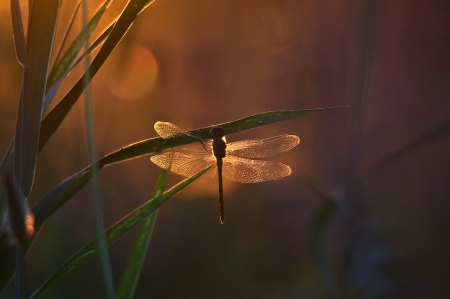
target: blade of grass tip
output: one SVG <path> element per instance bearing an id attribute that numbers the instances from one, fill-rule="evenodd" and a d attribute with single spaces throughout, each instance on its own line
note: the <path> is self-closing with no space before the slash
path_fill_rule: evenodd
<path id="1" fill-rule="evenodd" d="M 311 241 L 311 249 L 314 262 L 322 276 L 331 294 L 337 296 L 338 299 L 338 286 L 333 276 L 333 272 L 326 253 L 326 239 L 329 223 L 332 217 L 334 216 L 338 209 L 337 202 L 333 195 L 330 194 L 321 188 L 312 180 L 308 178 L 306 183 L 321 201 L 322 204 L 318 211 L 316 212 L 312 222 L 310 235 Z"/>
<path id="2" fill-rule="evenodd" d="M 105 234 L 109 245 L 111 244 L 128 231 L 137 223 L 152 213 L 173 196 L 182 190 L 202 175 L 212 167 L 211 166 L 184 180 L 167 191 L 145 203 L 127 215 L 108 229 Z M 91 257 L 99 252 L 98 241 L 95 239 L 80 250 L 60 267 L 52 276 L 31 295 L 30 299 L 34 299 L 39 297 L 54 285 L 58 281 L 74 270 Z"/>
<path id="3" fill-rule="evenodd" d="M 31 13 L 28 35 L 29 61 L 29 68 L 24 68 L 24 78 L 23 91 L 20 101 L 16 128 L 14 162 L 14 167 L 15 177 L 25 197 L 29 196 L 34 178 L 38 149 L 38 145 L 40 133 L 40 127 L 47 75 L 54 39 L 56 26 L 60 5 L 60 0 L 35 0 Z"/>
<path id="4" fill-rule="evenodd" d="M 81 2 L 81 0 L 78 0 L 78 2 L 74 11 L 67 27 L 63 35 L 62 34 L 63 38 L 61 42 L 56 56 L 54 60 L 54 63 L 51 69 L 50 74 L 54 73 L 55 66 L 59 63 L 59 59 L 61 55 L 62 51 L 63 48 L 66 42 L 67 38 L 75 20 L 77 14 L 79 10 Z M 49 81 L 48 79 L 47 86 L 47 91 L 49 87 Z"/>
<path id="5" fill-rule="evenodd" d="M 19 0 L 11 0 L 11 9 L 13 29 L 14 39 L 15 43 L 16 55 L 19 62 L 23 67 L 28 67 L 29 63 L 24 31 L 20 6 Z"/>
<path id="6" fill-rule="evenodd" d="M 98 177 L 98 165 L 95 163 L 96 159 L 95 140 L 94 133 L 95 131 L 92 113 L 90 88 L 89 83 L 89 64 L 90 66 L 89 56 L 87 56 L 85 60 L 85 66 L 86 72 L 83 77 L 86 88 L 84 97 L 85 101 L 85 114 L 88 142 L 90 160 L 93 165 L 93 178 L 94 196 L 95 216 L 99 247 L 101 252 L 100 255 L 104 281 L 106 289 L 107 297 L 111 299 L 115 298 L 114 284 L 109 255 L 107 248 L 107 241 L 104 232 L 105 231 L 103 214 L 102 212 L 100 183 Z M 87 7 L 86 0 L 82 1 L 82 10 L 83 24 L 87 24 Z M 87 52 L 89 47 L 88 43 L 90 32 L 84 30 L 83 35 L 85 36 L 81 39 L 85 45 L 85 51 Z"/>
<path id="7" fill-rule="evenodd" d="M 117 299 L 134 298 L 135 291 L 146 254 L 148 246 L 156 221 L 158 210 L 156 210 L 145 218 L 142 221 L 136 236 L 123 273 L 117 294 Z M 153 197 L 155 198 L 161 195 L 166 174 L 166 170 L 163 169 L 156 185 Z"/>
<path id="8" fill-rule="evenodd" d="M 103 4 L 94 15 L 87 23 L 83 23 L 84 26 L 82 30 L 72 43 L 59 62 L 55 64 L 49 76 L 47 84 L 47 91 L 51 88 L 67 70 L 76 58 L 85 45 L 91 37 L 93 32 L 97 27 L 106 10 L 109 6 L 112 0 L 106 0 Z"/>
<path id="9" fill-rule="evenodd" d="M 89 81 L 92 79 L 128 30 L 140 12 L 149 5 L 149 1 L 141 0 L 130 0 L 118 19 L 111 33 L 105 41 L 99 52 L 94 59 L 87 72 L 89 75 Z M 60 125 L 67 115 L 82 93 L 85 87 L 85 80 L 83 76 L 73 87 L 42 121 L 41 128 L 42 133 L 39 142 L 39 148 L 42 149 L 50 138 Z"/>

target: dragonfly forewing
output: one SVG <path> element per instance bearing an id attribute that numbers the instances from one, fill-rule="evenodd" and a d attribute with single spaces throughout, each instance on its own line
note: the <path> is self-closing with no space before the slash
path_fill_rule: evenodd
<path id="1" fill-rule="evenodd" d="M 300 143 L 300 138 L 295 135 L 291 135 L 285 134 L 269 138 L 256 140 L 248 140 L 233 142 L 227 144 L 227 154 L 241 157 L 252 158 L 263 158 L 271 156 L 280 153 L 285 152 L 290 150 L 296 146 Z"/>
<path id="2" fill-rule="evenodd" d="M 188 131 L 186 131 L 175 125 L 169 122 L 166 122 L 158 121 L 154 124 L 154 128 L 158 135 L 164 139 L 165 139 L 179 135 L 186 135 L 193 138 L 203 142 L 203 140 Z"/>
<path id="3" fill-rule="evenodd" d="M 223 175 L 226 179 L 242 183 L 255 183 L 279 179 L 291 175 L 291 168 L 287 165 L 283 163 L 274 161 L 253 160 L 231 155 L 225 158 L 223 164 Z"/>

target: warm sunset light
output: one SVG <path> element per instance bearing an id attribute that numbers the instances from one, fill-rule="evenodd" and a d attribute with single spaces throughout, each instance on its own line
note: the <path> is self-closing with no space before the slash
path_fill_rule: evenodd
<path id="1" fill-rule="evenodd" d="M 377 1 L 373 0 L 0 0 L 0 299 L 148 299 L 266 299 L 429 299 L 450 299 L 450 216 L 450 0 Z"/>
<path id="2" fill-rule="evenodd" d="M 157 76 L 157 63 L 153 53 L 143 46 L 137 44 L 126 50 L 119 47 L 118 51 L 112 55 L 110 63 L 106 67 L 105 81 L 109 91 L 119 98 L 126 101 L 140 100 L 147 96 L 154 84 Z"/>

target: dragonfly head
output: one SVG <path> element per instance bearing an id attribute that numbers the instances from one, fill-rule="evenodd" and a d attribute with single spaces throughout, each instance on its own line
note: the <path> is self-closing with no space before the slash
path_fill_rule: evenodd
<path id="1" fill-rule="evenodd" d="M 213 138 L 222 138 L 225 134 L 225 132 L 223 128 L 219 126 L 213 126 L 210 130 L 209 135 Z"/>

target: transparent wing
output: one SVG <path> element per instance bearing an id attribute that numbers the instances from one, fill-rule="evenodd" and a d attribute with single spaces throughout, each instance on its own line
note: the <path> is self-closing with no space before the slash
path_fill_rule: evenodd
<path id="1" fill-rule="evenodd" d="M 233 142 L 227 144 L 227 154 L 241 157 L 252 158 L 262 158 L 270 156 L 279 153 L 289 151 L 300 143 L 300 138 L 295 135 L 291 135 L 285 134 L 269 138 L 256 140 L 248 140 Z"/>
<path id="2" fill-rule="evenodd" d="M 226 179 L 242 183 L 255 183 L 279 179 L 287 176 L 291 174 L 291 168 L 287 165 L 280 162 L 272 161 L 252 160 L 235 156 L 228 156 L 224 158 L 223 169 L 223 175 Z"/>
<path id="3" fill-rule="evenodd" d="M 168 150 L 164 151 L 159 154 L 154 155 L 150 157 L 151 162 L 160 167 L 186 177 L 190 177 L 195 174 L 202 170 L 211 165 L 216 164 L 216 160 L 212 154 L 205 151 L 205 150 L 201 144 L 196 144 L 201 147 L 202 151 L 196 152 L 187 152 L 175 150 Z M 213 167 L 205 173 L 202 177 L 205 178 L 211 178 L 215 176 L 217 171 L 217 167 Z"/>
<path id="4" fill-rule="evenodd" d="M 173 136 L 182 134 L 187 131 L 185 131 L 177 126 L 169 122 L 166 122 L 158 121 L 154 124 L 154 128 L 158 135 L 162 137 L 162 138 L 166 138 L 173 137 Z"/>
<path id="5" fill-rule="evenodd" d="M 199 142 L 191 143 L 186 145 L 178 146 L 172 149 L 176 152 L 180 152 L 185 154 L 186 155 L 200 155 L 213 156 L 212 141 L 207 141 L 203 142 Z M 169 151 L 170 150 L 166 150 L 162 152 Z"/>
<path id="6" fill-rule="evenodd" d="M 158 135 L 163 138 L 166 139 L 174 136 L 183 134 L 191 137 L 200 141 L 200 143 L 204 141 L 200 138 L 192 134 L 188 131 L 186 131 L 175 125 L 169 122 L 166 122 L 158 121 L 154 124 L 154 128 Z"/>

